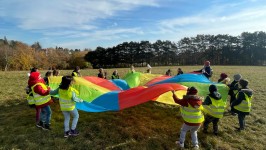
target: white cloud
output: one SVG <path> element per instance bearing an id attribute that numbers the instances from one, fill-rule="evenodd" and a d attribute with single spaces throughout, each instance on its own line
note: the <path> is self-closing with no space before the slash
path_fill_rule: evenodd
<path id="1" fill-rule="evenodd" d="M 266 9 L 265 5 L 260 7 L 254 8 L 242 9 L 233 13 L 225 15 L 218 15 L 222 14 L 219 8 L 216 13 L 215 8 L 212 8 L 212 14 L 208 11 L 204 11 L 194 16 L 182 17 L 164 20 L 159 23 L 160 32 L 157 32 L 157 34 L 164 34 L 167 30 L 167 34 L 178 35 L 182 37 L 189 36 L 194 36 L 197 34 L 223 34 L 238 35 L 243 32 L 246 31 L 252 32 L 257 31 L 266 31 Z M 225 9 L 223 14 L 226 14 L 227 9 Z"/>
<path id="2" fill-rule="evenodd" d="M 64 0 L 48 1 L 44 1 L 28 0 L 27 2 L 19 0 L 14 0 L 12 1 L 4 1 L 0 3 L 2 6 L 0 10 L 1 13 L 0 16 L 6 16 L 16 19 L 20 28 L 28 30 L 33 29 L 45 29 L 61 27 L 75 28 L 76 25 L 84 25 L 95 26 L 95 19 L 102 19 L 116 15 L 121 11 L 130 10 L 142 6 L 159 6 L 156 0 L 144 0 L 146 1 L 138 0 L 133 1 L 129 0 L 90 0 L 86 1 L 82 0 Z"/>

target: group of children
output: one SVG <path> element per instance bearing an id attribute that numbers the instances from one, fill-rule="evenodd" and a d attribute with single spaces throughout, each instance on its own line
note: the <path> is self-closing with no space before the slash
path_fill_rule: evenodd
<path id="1" fill-rule="evenodd" d="M 187 93 L 181 100 L 175 95 L 175 91 L 173 91 L 173 99 L 177 104 L 181 105 L 180 109 L 181 115 L 184 121 L 184 123 L 181 128 L 180 139 L 176 143 L 179 147 L 184 148 L 184 143 L 187 130 L 190 131 L 193 147 L 198 150 L 199 146 L 197 136 L 197 132 L 203 122 L 203 133 L 208 133 L 208 125 L 213 122 L 213 134 L 218 136 L 218 124 L 219 120 L 223 117 L 226 106 L 226 102 L 223 101 L 221 95 L 218 91 L 217 87 L 213 84 L 209 86 L 209 93 L 206 97 L 205 100 L 197 95 L 198 90 L 194 87 L 187 88 Z M 242 78 L 241 74 L 235 74 L 234 77 L 234 81 L 228 86 L 230 89 L 228 94 L 231 96 L 230 102 L 231 112 L 234 115 L 238 114 L 239 127 L 236 131 L 241 131 L 245 129 L 245 116 L 249 115 L 251 108 L 251 104 L 253 91 L 248 87 L 248 80 Z M 225 79 L 228 77 L 223 74 L 223 78 Z"/>
<path id="2" fill-rule="evenodd" d="M 29 75 L 28 86 L 26 89 L 28 94 L 28 102 L 30 106 L 35 107 L 36 111 L 36 126 L 45 130 L 51 130 L 50 123 L 52 112 L 50 106 L 53 102 L 51 95 L 58 95 L 59 99 L 60 108 L 64 116 L 64 137 L 77 136 L 79 133 L 76 128 L 79 116 L 78 110 L 76 109 L 75 104 L 77 102 L 83 102 L 83 99 L 78 98 L 79 92 L 72 87 L 71 85 L 73 81 L 73 76 L 63 76 L 60 84 L 58 88 L 52 91 L 41 76 L 37 68 L 33 68 Z M 71 127 L 69 127 L 70 119 L 71 114 L 73 117 L 73 119 Z M 79 72 L 78 67 L 75 73 Z"/>
<path id="3" fill-rule="evenodd" d="M 76 102 L 83 102 L 83 99 L 78 98 L 79 92 L 72 87 L 73 77 L 77 76 L 81 76 L 79 67 L 76 67 L 72 73 L 72 76 L 63 76 L 61 84 L 57 89 L 53 90 L 50 89 L 47 83 L 41 76 L 37 68 L 33 68 L 29 76 L 27 92 L 28 94 L 28 101 L 31 106 L 35 107 L 36 111 L 36 126 L 45 130 L 51 130 L 50 125 L 51 116 L 52 112 L 50 106 L 54 102 L 50 95 L 58 95 L 59 99 L 60 108 L 64 116 L 64 137 L 76 136 L 80 133 L 76 130 L 79 116 L 78 110 L 74 107 Z M 187 93 L 181 100 L 175 95 L 175 91 L 173 91 L 173 99 L 177 104 L 181 105 L 180 110 L 184 123 L 181 128 L 180 139 L 176 142 L 181 148 L 184 147 L 186 132 L 190 130 L 193 145 L 195 149 L 199 148 L 197 132 L 203 122 L 203 133 L 208 133 L 208 125 L 213 122 L 213 134 L 218 136 L 218 122 L 223 116 L 226 106 L 226 102 L 222 101 L 222 97 L 217 88 L 214 84 L 209 86 L 209 93 L 203 102 L 203 98 L 197 95 L 198 91 L 194 86 L 187 89 Z M 222 73 L 218 82 L 226 84 L 231 89 L 229 90 L 231 111 L 232 115 L 238 115 L 239 125 L 238 131 L 245 130 L 245 116 L 249 114 L 251 108 L 252 90 L 248 88 L 248 81 L 241 78 L 243 77 L 239 74 L 234 75 L 234 81 L 230 84 L 226 83 L 230 81 L 225 73 Z M 119 78 L 118 74 L 116 69 L 111 77 L 115 79 Z M 70 116 L 73 116 L 72 126 L 69 128 Z M 103 69 L 99 69 L 99 77 L 104 74 Z M 134 67 L 131 67 L 131 71 L 134 72 Z M 46 75 L 47 78 L 50 75 Z"/>

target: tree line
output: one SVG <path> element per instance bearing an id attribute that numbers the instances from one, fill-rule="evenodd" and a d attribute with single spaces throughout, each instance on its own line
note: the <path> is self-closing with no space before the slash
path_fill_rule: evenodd
<path id="1" fill-rule="evenodd" d="M 58 69 L 72 69 L 76 66 L 80 66 L 82 68 L 86 68 L 91 67 L 89 62 L 84 59 L 85 54 L 90 50 L 86 49 L 82 51 L 78 49 L 74 50 L 60 47 L 43 49 L 38 41 L 31 45 L 28 45 L 19 41 L 9 40 L 5 37 L 4 39 L 0 39 L 0 70 L 28 70 L 33 67 L 37 67 L 41 69 L 55 68 Z"/>
<path id="2" fill-rule="evenodd" d="M 157 40 L 156 42 L 152 43 L 148 41 L 134 42 L 124 42 L 111 48 L 97 47 L 95 51 L 91 51 L 86 54 L 85 59 L 92 64 L 93 68 L 97 68 L 102 67 L 106 68 L 119 67 L 128 67 L 133 64 L 135 66 L 145 66 L 149 64 L 153 66 L 184 65 L 193 65 L 202 64 L 205 60 L 209 60 L 216 65 L 266 65 L 266 33 L 261 31 L 252 33 L 244 32 L 240 36 L 222 35 L 198 35 L 195 37 L 186 37 L 178 41 L 177 43 L 166 40 L 166 41 Z"/>
<path id="3" fill-rule="evenodd" d="M 152 43 L 148 41 L 132 42 L 124 42 L 113 47 L 106 48 L 98 47 L 94 50 L 86 49 L 82 50 L 78 49 L 70 49 L 59 47 L 43 49 L 39 42 L 29 45 L 19 41 L 9 40 L 4 36 L 4 39 L 0 39 L 0 70 L 27 70 L 32 67 L 36 67 L 46 69 L 49 67 L 60 69 L 72 69 L 76 66 L 80 66 L 80 68 L 86 68 L 90 67 L 97 68 L 110 68 L 129 67 L 130 65 L 139 66 L 145 66 L 149 64 L 152 66 L 187 65 L 197 65 L 202 64 L 205 60 L 209 60 L 213 65 L 266 65 L 266 33 L 262 31 L 252 33 L 244 32 L 240 36 L 222 35 L 198 35 L 195 37 L 187 37 L 183 38 L 177 42 L 157 40 L 156 42 Z"/>

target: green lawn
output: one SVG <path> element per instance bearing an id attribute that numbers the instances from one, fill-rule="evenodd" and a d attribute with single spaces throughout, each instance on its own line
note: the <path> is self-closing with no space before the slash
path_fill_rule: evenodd
<path id="1" fill-rule="evenodd" d="M 79 111 L 80 115 L 78 126 L 80 133 L 79 137 L 72 137 L 65 139 L 63 136 L 63 116 L 59 108 L 59 104 L 55 102 L 52 106 L 52 118 L 51 123 L 52 131 L 44 131 L 35 127 L 35 109 L 29 108 L 25 99 L 26 95 L 24 89 L 27 84 L 27 71 L 12 71 L 10 72 L 0 72 L 0 134 L 0 149 L 83 149 L 148 149 L 152 150 L 159 149 L 177 149 L 175 142 L 179 137 L 180 130 L 182 123 L 182 119 L 179 113 L 179 108 L 177 107 L 155 102 L 150 102 L 117 112 L 90 113 Z M 250 86 L 254 91 L 254 97 L 251 115 L 247 116 L 246 120 L 247 128 L 244 132 L 236 132 L 234 127 L 238 127 L 237 116 L 233 116 L 227 115 L 220 120 L 219 127 L 220 132 L 218 137 L 211 134 L 203 134 L 200 130 L 198 134 L 201 149 L 252 149 L 257 150 L 266 148 L 266 119 L 264 115 L 266 114 L 266 97 L 264 93 L 266 93 L 266 75 L 266 67 L 240 66 L 213 66 L 214 72 L 213 81 L 217 81 L 221 72 L 226 72 L 232 80 L 233 74 L 240 73 L 245 78 L 250 81 Z M 170 66 L 168 67 L 156 67 L 152 68 L 152 73 L 163 74 L 170 68 L 176 74 L 178 66 Z M 99 70 L 81 70 L 82 76 L 96 76 Z M 201 68 L 201 66 L 181 66 L 184 72 L 190 72 Z M 122 78 L 129 69 L 127 68 L 117 70 Z M 188 149 L 191 147 L 191 141 L 188 133 L 185 145 Z M 69 70 L 67 71 L 61 71 L 61 75 L 68 75 L 73 71 Z M 114 69 L 106 69 L 110 78 Z M 145 72 L 146 68 L 134 68 L 140 72 Z M 41 71 L 43 77 L 46 71 Z"/>

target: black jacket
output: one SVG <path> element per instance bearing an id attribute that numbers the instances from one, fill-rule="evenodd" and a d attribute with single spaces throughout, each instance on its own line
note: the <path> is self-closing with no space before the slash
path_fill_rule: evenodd
<path id="1" fill-rule="evenodd" d="M 247 88 L 244 88 L 240 90 L 237 97 L 236 96 L 236 100 L 233 101 L 231 105 L 232 108 L 234 108 L 234 106 L 239 105 L 244 99 L 245 101 L 245 94 L 247 94 L 250 98 L 253 94 L 253 91 L 251 89 Z M 239 111 L 235 109 L 232 110 L 237 113 L 241 113 L 247 115 L 249 115 L 249 112 L 245 112 Z"/>

